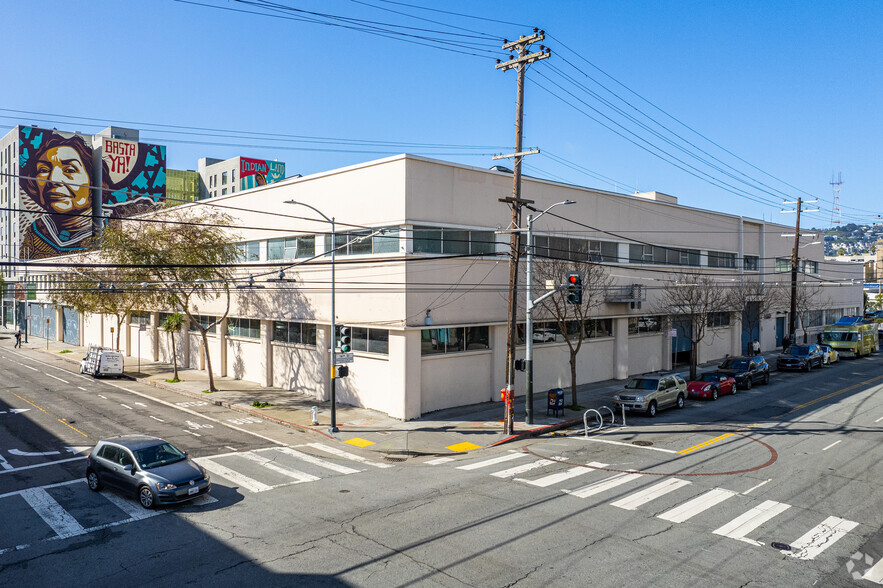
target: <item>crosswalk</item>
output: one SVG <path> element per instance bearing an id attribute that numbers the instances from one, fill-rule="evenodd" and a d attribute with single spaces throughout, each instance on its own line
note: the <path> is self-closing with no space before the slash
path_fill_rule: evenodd
<path id="1" fill-rule="evenodd" d="M 70 538 L 178 511 L 179 508 L 144 509 L 134 496 L 128 497 L 109 489 L 96 493 L 89 490 L 84 478 L 0 494 L 0 510 L 3 514 L 3 523 L 0 527 L 0 555 L 25 549 L 39 543 Z M 296 446 L 279 446 L 239 452 L 233 452 L 193 459 L 211 473 L 214 488 L 231 485 L 250 493 L 259 493 L 294 484 L 314 482 L 328 477 L 355 474 L 370 468 L 387 468 L 393 465 L 369 459 L 323 443 L 309 443 Z M 186 503 L 187 507 L 199 507 L 219 502 L 209 493 Z"/>
<path id="2" fill-rule="evenodd" d="M 728 512 L 737 511 L 747 502 L 747 510 L 723 524 L 708 527 L 713 535 L 756 546 L 765 545 L 755 538 L 759 529 L 791 509 L 792 505 L 772 500 L 756 500 L 746 494 L 767 482 L 742 493 L 722 487 L 702 488 L 691 480 L 676 476 L 665 476 L 657 482 L 650 476 L 634 471 L 622 469 L 606 471 L 610 464 L 595 462 L 577 465 L 560 456 L 539 459 L 534 455 L 516 450 L 490 458 L 478 460 L 471 456 L 462 459 L 441 458 L 425 461 L 425 465 L 438 466 L 446 465 L 462 471 L 485 473 L 491 476 L 538 488 L 554 488 L 574 498 L 604 497 L 605 493 L 616 494 L 606 505 L 626 511 L 639 511 L 655 501 L 662 502 L 663 497 L 669 497 L 658 514 L 649 515 L 673 524 L 685 523 L 726 503 Z M 858 527 L 860 523 L 829 515 L 825 520 L 808 522 L 813 526 L 780 551 L 784 554 L 800 560 L 814 560 Z M 800 511 L 806 517 L 819 517 L 814 511 Z M 792 527 L 803 523 L 790 521 Z"/>

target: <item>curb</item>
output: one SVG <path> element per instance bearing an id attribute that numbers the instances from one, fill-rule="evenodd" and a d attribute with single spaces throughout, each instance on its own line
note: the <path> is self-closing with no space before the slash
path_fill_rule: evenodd
<path id="1" fill-rule="evenodd" d="M 516 441 L 527 438 L 536 437 L 548 433 L 573 426 L 582 422 L 581 419 L 573 419 L 561 422 L 546 426 L 528 430 L 503 439 L 490 445 L 490 447 L 498 446 L 507 443 Z"/>

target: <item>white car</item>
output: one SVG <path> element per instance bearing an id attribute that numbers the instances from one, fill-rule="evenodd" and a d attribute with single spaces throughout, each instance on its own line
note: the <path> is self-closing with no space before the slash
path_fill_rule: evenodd
<path id="1" fill-rule="evenodd" d="M 542 343 L 547 342 L 552 342 L 556 341 L 556 333 L 553 329 L 542 328 L 540 329 L 534 330 L 532 340 L 533 338 L 533 342 L 538 342 Z"/>

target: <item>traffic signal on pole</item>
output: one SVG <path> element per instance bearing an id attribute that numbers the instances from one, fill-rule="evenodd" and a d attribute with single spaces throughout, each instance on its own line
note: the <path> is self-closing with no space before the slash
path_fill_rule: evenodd
<path id="1" fill-rule="evenodd" d="M 573 272 L 567 275 L 567 303 L 578 305 L 582 303 L 582 284 L 581 273 Z"/>
<path id="2" fill-rule="evenodd" d="M 339 326 L 338 329 L 338 335 L 337 346 L 340 350 L 340 351 L 345 353 L 351 351 L 351 328 L 346 326 Z"/>
<path id="3" fill-rule="evenodd" d="M 514 369 L 517 371 L 526 371 L 526 360 L 524 359 L 516 359 L 514 362 Z"/>
<path id="4" fill-rule="evenodd" d="M 349 367 L 345 365 L 341 366 L 337 366 L 336 370 L 336 374 L 337 378 L 344 378 L 348 376 L 349 374 Z"/>

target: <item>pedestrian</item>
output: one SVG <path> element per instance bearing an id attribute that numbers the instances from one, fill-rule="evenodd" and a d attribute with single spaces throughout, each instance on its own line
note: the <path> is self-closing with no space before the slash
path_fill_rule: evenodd
<path id="1" fill-rule="evenodd" d="M 820 346 L 821 345 L 823 340 L 822 333 L 820 332 L 818 333 L 817 334 L 817 342 Z"/>
<path id="2" fill-rule="evenodd" d="M 760 353 L 760 347 L 759 340 L 755 339 L 752 344 L 752 351 L 754 355 L 759 355 Z"/>
<path id="3" fill-rule="evenodd" d="M 786 334 L 783 338 L 782 342 L 783 350 L 787 350 L 790 346 L 791 344 L 791 340 L 789 336 L 787 335 Z"/>
<path id="4" fill-rule="evenodd" d="M 18 329 L 15 333 L 15 343 L 14 348 L 20 348 L 21 346 L 21 340 L 22 334 L 20 329 Z"/>

